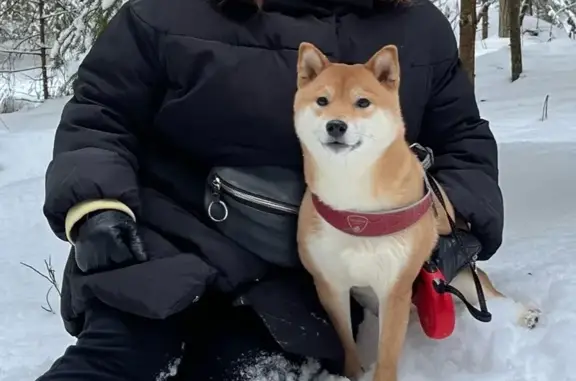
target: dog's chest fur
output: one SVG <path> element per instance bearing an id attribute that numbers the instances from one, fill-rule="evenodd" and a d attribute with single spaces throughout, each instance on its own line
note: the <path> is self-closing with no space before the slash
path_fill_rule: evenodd
<path id="1" fill-rule="evenodd" d="M 320 225 L 314 233 L 308 236 L 307 243 L 307 250 L 315 268 L 320 270 L 328 282 L 341 290 L 348 290 L 353 289 L 354 296 L 363 306 L 377 312 L 377 302 L 374 297 L 381 300 L 387 295 L 408 263 L 411 256 L 412 246 L 408 237 L 410 229 L 389 236 L 379 237 L 358 237 L 347 234 L 338 230 L 320 217 Z"/>

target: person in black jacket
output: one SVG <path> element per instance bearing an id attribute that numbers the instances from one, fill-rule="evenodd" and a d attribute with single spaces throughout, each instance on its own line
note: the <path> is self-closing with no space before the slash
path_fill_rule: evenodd
<path id="1" fill-rule="evenodd" d="M 302 156 L 292 123 L 292 104 L 296 86 L 296 60 L 300 42 L 312 42 L 332 60 L 347 63 L 364 62 L 383 45 L 394 44 L 399 48 L 402 78 L 400 93 L 408 140 L 433 149 L 435 160 L 430 172 L 443 188 L 461 223 L 470 227 L 465 239 L 470 250 L 458 251 L 450 236 L 442 237 L 436 253 L 448 278 L 474 257 L 487 261 L 502 244 L 503 203 L 498 181 L 497 146 L 487 121 L 480 117 L 472 86 L 459 60 L 456 42 L 449 22 L 429 0 L 270 0 L 258 2 L 251 0 L 130 0 L 123 6 L 97 40 L 79 68 L 73 96 L 65 107 L 55 137 L 53 158 L 47 171 L 44 213 L 55 234 L 72 245 L 63 280 L 61 313 L 67 332 L 79 339 L 39 380 L 127 381 L 180 379 L 187 380 L 248 380 L 250 365 L 263 372 L 292 370 L 310 356 L 334 373 L 341 371 L 342 351 L 332 326 L 327 324 L 310 278 L 301 266 L 282 266 L 262 258 L 218 229 L 206 211 L 207 176 L 215 166 L 269 166 L 301 171 Z M 236 229 L 251 229 L 249 222 Z"/>

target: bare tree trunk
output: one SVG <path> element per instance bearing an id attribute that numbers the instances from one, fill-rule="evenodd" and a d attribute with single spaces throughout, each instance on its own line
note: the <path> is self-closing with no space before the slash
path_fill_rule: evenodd
<path id="1" fill-rule="evenodd" d="M 520 16 L 521 0 L 509 0 L 510 37 L 511 65 L 511 80 L 514 81 L 518 79 L 523 70 L 522 65 L 521 35 Z"/>
<path id="2" fill-rule="evenodd" d="M 513 0 L 499 0 L 499 37 L 502 38 L 510 37 L 510 28 L 509 7 L 509 2 Z"/>
<path id="3" fill-rule="evenodd" d="M 483 40 L 488 38 L 489 19 L 488 12 L 490 3 L 487 2 L 489 1 L 484 1 L 482 5 L 480 16 L 480 18 L 482 21 L 482 38 Z"/>
<path id="4" fill-rule="evenodd" d="M 46 36 L 45 27 L 46 21 L 44 13 L 44 7 L 45 3 L 44 0 L 38 0 L 39 18 L 39 30 L 40 48 L 41 68 L 42 76 L 43 96 L 45 100 L 50 98 L 49 90 L 48 85 L 47 62 Z"/>
<path id="5" fill-rule="evenodd" d="M 475 43 L 476 21 L 476 10 L 475 8 L 476 4 L 475 0 L 461 0 L 461 8 L 459 24 L 460 32 L 459 47 L 460 45 L 460 58 L 472 84 L 474 85 L 475 71 Z"/>
<path id="6" fill-rule="evenodd" d="M 523 23 L 525 16 L 529 10 L 529 4 L 528 0 L 522 0 L 520 4 L 519 17 L 519 25 L 522 34 L 522 31 Z"/>

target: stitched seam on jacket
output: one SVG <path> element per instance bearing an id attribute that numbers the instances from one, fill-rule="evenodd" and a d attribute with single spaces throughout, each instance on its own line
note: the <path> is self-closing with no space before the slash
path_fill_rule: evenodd
<path id="1" fill-rule="evenodd" d="M 166 36 L 172 36 L 189 38 L 197 41 L 217 44 L 227 46 L 233 48 L 246 48 L 262 50 L 271 51 L 292 51 L 297 52 L 299 48 L 297 47 L 284 47 L 272 48 L 258 45 L 240 44 L 233 44 L 215 40 L 201 38 L 181 33 L 171 33 L 166 31 L 162 31 L 158 29 L 158 28 L 142 18 L 130 5 L 130 11 L 137 19 L 150 28 L 155 32 Z M 324 52 L 328 55 L 333 55 L 333 52 Z"/>

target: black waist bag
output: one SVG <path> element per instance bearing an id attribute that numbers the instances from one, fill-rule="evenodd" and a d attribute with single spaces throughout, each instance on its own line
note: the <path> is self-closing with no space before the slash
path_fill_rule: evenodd
<path id="1" fill-rule="evenodd" d="M 214 167 L 209 174 L 205 196 L 205 209 L 209 217 L 214 223 L 214 228 L 244 248 L 270 263 L 283 267 L 301 267 L 298 255 L 296 237 L 299 207 L 305 190 L 305 184 L 302 172 L 281 167 Z"/>

